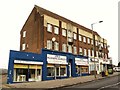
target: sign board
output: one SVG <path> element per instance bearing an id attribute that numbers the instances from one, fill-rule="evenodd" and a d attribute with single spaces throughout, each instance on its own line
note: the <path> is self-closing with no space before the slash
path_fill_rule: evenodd
<path id="1" fill-rule="evenodd" d="M 68 64 L 67 61 L 67 57 L 66 56 L 62 56 L 58 55 L 47 54 L 47 62 L 53 64 Z"/>
<path id="2" fill-rule="evenodd" d="M 87 65 L 88 67 L 88 59 L 76 58 L 75 57 L 75 61 L 76 65 Z"/>
<path id="3" fill-rule="evenodd" d="M 28 61 L 18 60 L 14 60 L 14 63 L 18 63 L 25 64 L 31 64 L 42 65 L 44 63 L 42 62 L 32 61 Z"/>

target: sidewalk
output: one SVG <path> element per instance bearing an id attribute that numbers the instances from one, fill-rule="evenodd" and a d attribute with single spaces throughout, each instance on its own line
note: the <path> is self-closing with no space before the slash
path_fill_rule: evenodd
<path id="1" fill-rule="evenodd" d="M 74 77 L 70 78 L 64 79 L 51 80 L 47 81 L 43 81 L 33 82 L 23 83 L 9 84 L 10 85 L 6 84 L 9 88 L 42 88 L 46 89 L 50 88 L 48 89 L 52 88 L 50 89 L 54 88 L 58 88 L 62 87 L 69 86 L 77 84 L 91 81 L 95 80 L 94 75 L 91 75 L 87 76 L 76 77 L 72 78 Z M 107 78 L 105 77 L 101 77 L 101 75 L 97 75 L 96 81 L 98 79 L 100 79 Z M 111 77 L 112 76 L 118 75 L 118 72 L 116 72 L 108 76 L 107 77 Z"/>

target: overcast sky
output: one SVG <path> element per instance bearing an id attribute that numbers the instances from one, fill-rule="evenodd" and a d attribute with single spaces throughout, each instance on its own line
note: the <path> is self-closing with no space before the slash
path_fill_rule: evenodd
<path id="1" fill-rule="evenodd" d="M 73 21 L 88 28 L 91 28 L 91 24 L 100 20 L 103 20 L 103 23 L 95 24 L 93 29 L 99 33 L 101 37 L 107 39 L 108 43 L 109 46 L 110 44 L 109 52 L 110 50 L 109 56 L 112 57 L 113 61 L 113 64 L 117 65 L 118 61 L 118 1 L 120 0 L 0 0 L 0 60 L 1 60 L 0 64 L 0 68 L 8 68 L 9 52 L 11 50 L 15 50 L 19 51 L 20 43 L 20 31 L 22 28 L 25 22 L 28 17 L 34 6 L 34 5 L 38 5 L 39 6 L 55 13 Z"/>

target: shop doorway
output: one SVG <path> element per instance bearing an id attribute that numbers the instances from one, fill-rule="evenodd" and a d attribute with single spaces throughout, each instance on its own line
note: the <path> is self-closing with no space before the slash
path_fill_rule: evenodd
<path id="1" fill-rule="evenodd" d="M 72 59 L 69 59 L 68 65 L 69 67 L 69 77 L 72 77 Z"/>

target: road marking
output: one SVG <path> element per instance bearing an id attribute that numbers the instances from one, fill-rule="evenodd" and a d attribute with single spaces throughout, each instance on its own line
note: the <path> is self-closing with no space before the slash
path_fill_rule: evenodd
<path id="1" fill-rule="evenodd" d="M 96 90 L 100 90 L 106 88 L 113 87 L 111 86 L 116 86 L 120 84 L 120 82 L 110 85 L 102 87 Z"/>

